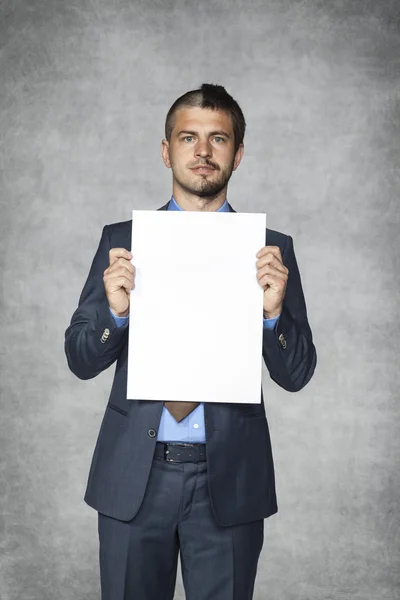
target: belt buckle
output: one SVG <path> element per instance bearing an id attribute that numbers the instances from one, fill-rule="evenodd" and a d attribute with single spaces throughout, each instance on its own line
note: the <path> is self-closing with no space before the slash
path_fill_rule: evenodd
<path id="1" fill-rule="evenodd" d="M 169 453 L 168 447 L 173 446 L 171 445 L 178 447 L 193 447 L 193 444 L 189 443 L 182 442 L 171 444 L 165 443 L 164 450 L 164 459 L 168 462 L 176 462 L 178 463 L 183 461 L 176 460 L 168 457 Z"/>
<path id="2" fill-rule="evenodd" d="M 174 460 L 168 457 L 169 453 L 168 446 L 170 445 L 166 443 L 164 445 L 164 460 L 168 462 L 174 462 Z"/>

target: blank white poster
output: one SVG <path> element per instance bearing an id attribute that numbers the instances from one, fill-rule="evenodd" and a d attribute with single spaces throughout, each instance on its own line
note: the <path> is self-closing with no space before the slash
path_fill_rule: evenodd
<path id="1" fill-rule="evenodd" d="M 263 291 L 256 277 L 257 252 L 265 245 L 266 214 L 252 213 L 134 210 L 132 214 L 132 264 L 136 267 L 135 286 L 130 296 L 127 399 L 174 401 L 248 403 L 261 403 L 263 305 Z"/>

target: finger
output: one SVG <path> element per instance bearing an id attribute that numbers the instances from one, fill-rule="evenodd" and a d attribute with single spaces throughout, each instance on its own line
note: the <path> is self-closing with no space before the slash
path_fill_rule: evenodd
<path id="1" fill-rule="evenodd" d="M 132 258 L 132 253 L 129 251 L 123 248 L 111 248 L 109 252 L 109 264 L 111 265 L 119 258 L 123 258 L 127 260 L 131 260 Z"/>
<path id="2" fill-rule="evenodd" d="M 131 291 L 135 286 L 134 280 L 133 279 L 129 279 L 125 277 L 123 280 L 124 282 L 122 286 L 126 291 L 129 294 Z"/>
<path id="3" fill-rule="evenodd" d="M 134 280 L 122 275 L 118 277 L 113 277 L 112 279 L 108 278 L 104 278 L 104 282 L 109 292 L 113 292 L 123 288 L 129 293 L 134 287 Z"/>
<path id="4" fill-rule="evenodd" d="M 264 275 L 269 274 L 283 279 L 286 281 L 288 280 L 288 276 L 286 272 L 270 264 L 269 264 L 264 267 L 257 270 L 257 279 L 260 280 Z"/>
<path id="5" fill-rule="evenodd" d="M 257 258 L 261 258 L 267 254 L 270 253 L 274 254 L 282 263 L 282 258 L 280 248 L 277 246 L 266 245 L 256 254 Z"/>
<path id="6" fill-rule="evenodd" d="M 288 270 L 282 263 L 274 254 L 270 253 L 267 253 L 263 258 L 259 259 L 256 263 L 257 268 L 260 269 L 265 266 L 269 264 L 273 266 L 277 269 L 285 273 L 288 273 Z"/>
<path id="7" fill-rule="evenodd" d="M 112 266 L 107 269 L 104 273 L 104 278 L 111 281 L 119 277 L 125 277 L 133 281 L 134 279 L 134 273 L 130 270 L 127 268 L 123 266 L 116 267 Z"/>
<path id="8" fill-rule="evenodd" d="M 127 269 L 130 273 L 134 273 L 135 269 L 135 266 L 129 261 L 123 258 L 118 258 L 106 269 L 110 272 L 118 272 L 118 269 L 123 268 Z"/>
<path id="9" fill-rule="evenodd" d="M 135 276 L 136 270 L 135 266 L 128 262 L 123 259 L 117 259 L 114 263 L 107 268 L 103 273 L 103 277 L 108 277 L 126 276 L 130 278 L 134 278 Z M 119 261 L 123 261 L 122 263 Z"/>
<path id="10" fill-rule="evenodd" d="M 264 287 L 268 285 L 276 291 L 280 292 L 286 289 L 287 281 L 280 276 L 273 275 L 268 273 L 259 279 L 259 284 Z"/>

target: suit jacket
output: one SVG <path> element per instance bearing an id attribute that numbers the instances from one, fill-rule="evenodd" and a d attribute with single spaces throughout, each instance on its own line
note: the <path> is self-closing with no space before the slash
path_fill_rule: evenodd
<path id="1" fill-rule="evenodd" d="M 155 449 L 157 431 L 163 406 L 162 401 L 126 400 L 127 375 L 128 327 L 117 328 L 110 313 L 103 282 L 103 274 L 109 263 L 109 250 L 114 247 L 131 248 L 131 220 L 105 226 L 76 310 L 65 333 L 65 350 L 69 367 L 74 374 L 82 380 L 93 378 L 117 361 L 112 387 L 95 448 L 88 479 L 85 497 L 86 503 L 101 513 L 123 521 L 131 520 L 139 510 L 144 496 Z M 209 490 L 212 509 L 217 523 L 224 527 L 265 518 L 277 512 L 274 469 L 269 431 L 261 388 L 261 404 L 204 403 Z M 316 364 L 316 353 L 307 317 L 306 307 L 291 237 L 275 231 L 266 229 L 266 244 L 279 246 L 285 266 L 289 269 L 289 278 L 280 319 L 274 330 L 263 329 L 262 355 L 272 379 L 285 390 L 295 392 L 303 388 L 312 377 Z M 167 204 L 157 210 L 167 210 Z M 235 212 L 229 204 L 229 211 Z"/>

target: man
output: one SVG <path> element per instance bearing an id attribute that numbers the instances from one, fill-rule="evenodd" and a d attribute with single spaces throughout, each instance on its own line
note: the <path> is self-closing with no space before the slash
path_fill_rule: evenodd
<path id="1" fill-rule="evenodd" d="M 135 286 L 134 256 L 128 250 L 131 246 L 131 220 L 105 227 L 76 311 L 65 334 L 65 349 L 70 370 L 81 379 L 93 378 L 116 361 L 116 369 L 110 396 L 98 438 L 89 475 L 85 501 L 98 511 L 102 600 L 173 600 L 179 552 L 187 600 L 252 600 L 259 555 L 263 544 L 263 520 L 277 511 L 272 453 L 262 391 L 260 404 L 191 403 L 126 400 L 128 330 L 130 315 L 130 293 Z M 227 201 L 227 185 L 232 173 L 240 164 L 244 149 L 245 121 L 240 107 L 222 86 L 203 84 L 199 90 L 190 91 L 178 99 L 168 112 L 162 150 L 163 161 L 173 174 L 173 197 L 160 210 L 235 211 Z M 294 392 L 302 389 L 312 377 L 317 362 L 291 236 L 267 229 L 266 244 L 255 257 L 255 276 L 264 290 L 262 355 L 271 377 L 283 389 Z M 163 297 L 160 289 L 159 308 L 163 312 Z M 215 306 L 215 311 L 223 315 L 224 306 Z M 193 304 L 193 321 L 199 307 Z M 232 280 L 232 296 L 237 287 Z"/>

